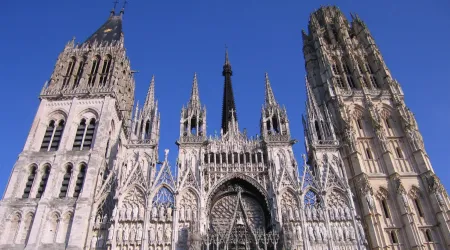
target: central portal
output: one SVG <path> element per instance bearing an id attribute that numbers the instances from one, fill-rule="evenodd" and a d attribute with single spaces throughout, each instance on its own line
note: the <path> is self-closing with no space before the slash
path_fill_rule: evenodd
<path id="1" fill-rule="evenodd" d="M 252 185 L 245 181 L 238 179 L 234 179 L 225 183 L 215 192 L 211 201 L 210 216 L 209 215 L 210 231 L 209 237 L 211 241 L 214 241 L 213 245 L 220 245 L 228 249 L 257 249 L 256 244 L 258 241 L 257 232 L 267 231 L 267 226 L 270 219 L 269 213 L 265 204 L 265 197 Z"/>

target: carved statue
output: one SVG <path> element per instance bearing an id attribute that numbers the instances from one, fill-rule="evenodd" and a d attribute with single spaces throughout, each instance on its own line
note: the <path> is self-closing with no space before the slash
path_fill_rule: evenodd
<path id="1" fill-rule="evenodd" d="M 98 236 L 94 235 L 91 240 L 91 249 L 95 249 L 96 247 L 97 241 L 97 237 Z"/>
<path id="2" fill-rule="evenodd" d="M 126 218 L 127 220 L 131 220 L 132 218 L 132 208 L 131 207 L 127 207 L 126 210 Z"/>
<path id="3" fill-rule="evenodd" d="M 346 227 L 345 226 L 343 230 L 344 234 L 344 241 L 350 240 L 349 239 L 349 229 Z"/>
<path id="4" fill-rule="evenodd" d="M 344 220 L 345 219 L 345 215 L 342 207 L 339 207 L 338 209 L 338 213 L 339 217 L 338 215 L 339 220 Z"/>
<path id="5" fill-rule="evenodd" d="M 132 225 L 130 232 L 130 239 L 128 240 L 133 241 L 136 239 L 136 230 L 134 225 Z"/>
<path id="6" fill-rule="evenodd" d="M 139 218 L 139 208 L 136 204 L 134 207 L 133 205 L 133 219 L 135 220 Z"/>
<path id="7" fill-rule="evenodd" d="M 334 226 L 332 226 L 331 230 L 332 230 L 331 234 L 332 233 L 333 240 L 338 241 L 339 239 L 338 231 L 336 227 Z"/>
<path id="8" fill-rule="evenodd" d="M 142 239 L 142 234 L 143 232 L 141 224 L 138 224 L 137 231 L 136 239 L 137 241 L 141 241 Z"/>
<path id="9" fill-rule="evenodd" d="M 103 217 L 102 223 L 107 223 L 108 219 L 108 217 L 106 213 Z"/>
<path id="10" fill-rule="evenodd" d="M 335 206 L 333 207 L 335 218 L 335 220 L 340 220 L 339 209 L 338 210 L 337 206 Z"/>
<path id="11" fill-rule="evenodd" d="M 333 221 L 335 220 L 335 215 L 333 207 L 332 206 L 329 210 L 329 212 L 330 220 Z"/>
<path id="12" fill-rule="evenodd" d="M 114 224 L 112 224 L 108 229 L 108 240 L 112 241 L 111 240 L 113 239 L 114 235 Z"/>
<path id="13" fill-rule="evenodd" d="M 297 209 L 295 209 L 295 219 L 298 220 L 300 219 L 299 210 Z"/>
<path id="14" fill-rule="evenodd" d="M 197 221 L 197 211 L 195 208 L 192 212 L 192 219 L 194 222 Z"/>
<path id="15" fill-rule="evenodd" d="M 385 152 L 389 150 L 388 148 L 387 141 L 387 140 L 382 129 L 380 128 L 376 128 L 375 131 L 375 133 L 380 142 L 382 148 L 382 152 Z"/>
<path id="16" fill-rule="evenodd" d="M 184 221 L 185 219 L 185 212 L 184 207 L 181 207 L 180 210 L 179 215 L 180 215 L 179 219 L 180 221 Z"/>
<path id="17" fill-rule="evenodd" d="M 322 240 L 319 228 L 317 224 L 314 226 L 314 234 L 317 241 L 321 241 Z"/>
<path id="18" fill-rule="evenodd" d="M 97 241 L 96 247 L 98 248 L 102 248 L 104 246 L 104 242 L 103 235 L 100 235 L 100 236 Z"/>
<path id="19" fill-rule="evenodd" d="M 153 206 L 152 209 L 152 216 L 151 217 L 154 222 L 157 218 L 157 210 L 156 206 Z"/>
<path id="20" fill-rule="evenodd" d="M 352 241 L 355 240 L 355 231 L 351 225 L 349 225 L 349 234 L 350 238 Z"/>
<path id="21" fill-rule="evenodd" d="M 342 227 L 338 226 L 337 230 L 338 234 L 338 240 L 341 241 L 342 241 L 344 237 L 343 236 L 343 231 Z"/>
<path id="22" fill-rule="evenodd" d="M 349 220 L 351 220 L 351 212 L 348 206 L 345 206 L 344 210 L 346 219 Z"/>
<path id="23" fill-rule="evenodd" d="M 171 229 L 170 227 L 166 227 L 165 230 L 165 240 L 166 242 L 170 242 L 171 240 L 171 232 L 172 234 Z"/>
<path id="24" fill-rule="evenodd" d="M 149 230 L 149 236 L 150 242 L 155 242 L 156 239 L 155 230 L 154 226 L 152 225 Z"/>
<path id="25" fill-rule="evenodd" d="M 186 210 L 186 219 L 187 221 L 191 221 L 191 217 L 192 213 L 190 207 L 187 207 Z"/>
<path id="26" fill-rule="evenodd" d="M 440 206 L 446 205 L 445 204 L 445 203 L 442 193 L 439 191 L 437 191 L 436 194 L 436 198 Z"/>
<path id="27" fill-rule="evenodd" d="M 373 210 L 374 206 L 374 201 L 372 195 L 371 196 L 370 192 L 366 192 L 365 197 L 366 201 L 368 205 L 369 210 Z"/>
<path id="28" fill-rule="evenodd" d="M 115 217 L 117 212 L 117 206 L 115 206 L 112 212 L 112 215 L 110 219 L 112 220 L 110 221 L 114 220 Z"/>
<path id="29" fill-rule="evenodd" d="M 408 209 L 409 205 L 408 198 L 406 193 L 404 192 L 402 192 L 401 195 L 402 201 L 406 209 L 407 207 Z"/>
<path id="30" fill-rule="evenodd" d="M 312 217 L 314 221 L 317 221 L 318 220 L 316 208 L 314 207 L 312 207 L 311 211 L 312 209 Z"/>
<path id="31" fill-rule="evenodd" d="M 165 221 L 165 209 L 162 205 L 160 208 L 159 206 L 159 220 L 161 221 Z"/>
<path id="32" fill-rule="evenodd" d="M 116 240 L 119 242 L 123 241 L 122 240 L 122 233 L 123 235 L 122 225 L 119 225 L 118 229 L 117 230 Z"/>
<path id="33" fill-rule="evenodd" d="M 293 212 L 291 207 L 289 207 L 288 210 L 289 216 L 289 218 L 292 222 L 294 219 L 294 217 Z"/>
<path id="34" fill-rule="evenodd" d="M 302 233 L 301 226 L 299 225 L 297 225 L 296 230 L 297 239 L 300 240 L 302 239 Z"/>
<path id="35" fill-rule="evenodd" d="M 163 229 L 161 225 L 158 226 L 157 235 L 158 241 L 161 242 L 163 241 Z"/>
<path id="36" fill-rule="evenodd" d="M 129 229 L 127 225 L 125 225 L 123 232 L 123 239 L 124 241 L 128 241 L 129 239 Z"/>
<path id="37" fill-rule="evenodd" d="M 328 236 L 327 231 L 324 225 L 322 224 L 321 223 L 319 230 L 320 228 L 320 232 L 323 239 L 325 242 L 328 238 Z"/>
<path id="38" fill-rule="evenodd" d="M 358 230 L 360 237 L 360 242 L 363 244 L 367 244 L 367 241 L 365 235 L 364 230 L 360 221 L 358 221 L 357 224 Z"/>
<path id="39" fill-rule="evenodd" d="M 312 213 L 310 208 L 308 207 L 307 206 L 305 213 L 306 211 L 306 214 L 307 220 L 311 221 L 312 219 Z"/>
<path id="40" fill-rule="evenodd" d="M 308 227 L 308 231 L 309 237 L 311 242 L 314 242 L 315 240 L 315 238 L 312 226 L 310 226 Z"/>
<path id="41" fill-rule="evenodd" d="M 318 211 L 318 218 L 320 221 L 325 220 L 324 212 L 323 209 L 319 208 Z"/>

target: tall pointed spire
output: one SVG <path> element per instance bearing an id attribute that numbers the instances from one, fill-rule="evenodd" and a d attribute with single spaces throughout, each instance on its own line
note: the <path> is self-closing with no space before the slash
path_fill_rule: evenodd
<path id="1" fill-rule="evenodd" d="M 194 77 L 193 79 L 191 95 L 190 99 L 189 104 L 190 107 L 195 108 L 200 107 L 200 102 L 198 86 L 197 79 L 197 75 L 198 74 L 194 73 Z"/>
<path id="2" fill-rule="evenodd" d="M 271 106 L 276 105 L 276 101 L 272 90 L 268 74 L 266 71 L 265 76 L 265 105 L 267 106 Z"/>
<path id="3" fill-rule="evenodd" d="M 313 93 L 308 80 L 306 76 L 305 77 L 306 88 L 307 96 L 307 101 L 306 105 L 308 117 L 311 118 L 313 117 L 318 118 L 323 118 L 319 109 L 319 107 L 315 99 L 314 93 Z"/>
<path id="4" fill-rule="evenodd" d="M 150 106 L 154 105 L 155 99 L 155 78 L 153 74 L 151 81 L 146 98 L 146 100 L 144 104 L 143 108 L 147 108 L 147 110 Z"/>
<path id="5" fill-rule="evenodd" d="M 236 112 L 232 115 L 231 113 L 236 111 L 236 109 L 233 92 L 231 79 L 232 73 L 231 65 L 229 61 L 228 53 L 228 49 L 226 47 L 225 56 L 225 62 L 223 66 L 223 70 L 222 75 L 225 77 L 224 82 L 224 92 L 223 96 L 222 115 L 222 127 L 223 133 L 227 133 L 229 122 L 232 120 L 237 121 L 237 117 Z"/>

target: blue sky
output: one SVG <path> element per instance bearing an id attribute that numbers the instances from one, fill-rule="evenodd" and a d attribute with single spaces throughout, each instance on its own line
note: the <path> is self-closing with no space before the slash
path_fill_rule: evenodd
<path id="1" fill-rule="evenodd" d="M 223 81 L 221 74 L 225 44 L 229 46 L 230 60 L 234 71 L 233 82 L 240 127 L 247 129 L 250 136 L 259 133 L 260 110 L 264 97 L 264 72 L 268 71 L 277 101 L 286 106 L 293 136 L 301 141 L 293 147 L 299 163 L 304 152 L 301 118 L 304 108 L 305 95 L 304 82 L 305 71 L 302 50 L 301 29 L 306 29 L 310 13 L 322 5 L 336 4 L 348 18 L 350 12 L 357 12 L 368 26 L 377 43 L 392 74 L 401 84 L 405 93 L 407 104 L 416 115 L 433 167 L 448 189 L 450 185 L 449 164 L 450 119 L 448 115 L 450 104 L 450 86 L 447 74 L 450 69 L 450 17 L 448 13 L 450 2 L 444 0 L 396 1 L 387 0 L 371 1 L 346 0 L 333 2 L 286 0 L 281 1 L 251 0 L 230 0 L 226 1 L 208 0 L 130 0 L 124 18 L 125 44 L 133 69 L 140 71 L 136 76 L 136 98 L 143 102 L 152 73 L 156 79 L 156 92 L 161 113 L 161 158 L 165 148 L 170 149 L 169 160 L 175 162 L 177 151 L 174 143 L 178 136 L 180 108 L 188 101 L 194 71 L 198 74 L 201 101 L 207 108 L 208 134 L 220 130 Z M 23 146 L 39 103 L 38 95 L 45 81 L 50 77 L 57 57 L 66 43 L 75 35 L 79 41 L 85 40 L 107 19 L 113 0 L 93 0 L 65 1 L 57 0 L 35 1 L 26 0 L 20 1 L 6 0 L 2 2 L 0 52 L 0 81 L 3 89 L 0 104 L 3 121 L 0 125 L 2 133 L 0 172 L 0 191 L 4 189 L 13 166 Z"/>

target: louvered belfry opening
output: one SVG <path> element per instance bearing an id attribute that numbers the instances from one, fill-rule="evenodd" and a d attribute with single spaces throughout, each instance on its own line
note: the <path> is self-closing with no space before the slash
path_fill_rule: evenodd
<path id="1" fill-rule="evenodd" d="M 87 128 L 85 135 L 83 146 L 83 150 L 88 150 L 91 148 L 93 140 L 95 130 L 95 126 L 96 122 L 95 119 L 91 119 L 91 120 Z"/>
<path id="2" fill-rule="evenodd" d="M 70 181 L 72 174 L 72 166 L 68 165 L 70 166 L 67 166 L 65 175 L 64 175 L 60 191 L 59 198 L 63 198 L 67 197 L 68 188 L 69 188 Z"/>
<path id="3" fill-rule="evenodd" d="M 43 141 L 41 145 L 40 151 L 48 151 L 48 150 L 52 137 L 55 126 L 55 122 L 53 119 L 49 124 L 44 135 Z"/>
<path id="4" fill-rule="evenodd" d="M 73 150 L 89 150 L 91 147 L 93 142 L 94 132 L 95 134 L 96 121 L 95 119 L 91 119 L 88 125 L 86 127 L 86 120 L 82 119 L 79 126 L 78 126 L 74 143 L 73 148 Z"/>
<path id="5" fill-rule="evenodd" d="M 41 198 L 43 194 L 45 191 L 47 183 L 50 173 L 50 165 L 49 167 L 48 165 L 44 167 L 44 170 L 41 179 L 36 197 L 37 198 Z"/>
<path id="6" fill-rule="evenodd" d="M 85 165 L 81 165 L 79 173 L 77 177 L 76 184 L 74 192 L 73 197 L 79 197 L 80 194 L 83 187 L 85 177 L 86 173 L 86 167 Z"/>
<path id="7" fill-rule="evenodd" d="M 37 168 L 36 166 L 31 166 L 30 171 L 30 173 L 28 177 L 22 198 L 29 198 L 32 187 L 36 176 Z"/>

